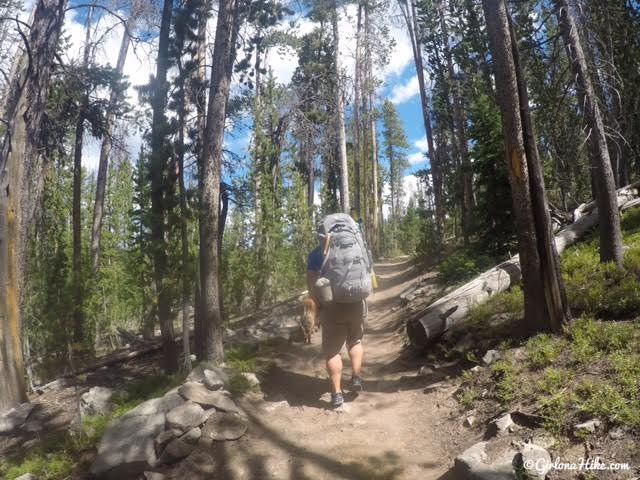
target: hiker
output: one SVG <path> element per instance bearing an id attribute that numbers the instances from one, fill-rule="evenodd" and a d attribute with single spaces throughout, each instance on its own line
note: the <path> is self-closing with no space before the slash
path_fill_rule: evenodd
<path id="1" fill-rule="evenodd" d="M 320 323 L 322 327 L 322 348 L 331 385 L 331 406 L 338 407 L 345 401 L 341 387 L 342 365 L 341 350 L 345 342 L 352 366 L 352 373 L 350 391 L 361 391 L 363 387 L 361 373 L 363 354 L 362 340 L 364 331 L 364 322 L 367 312 L 366 299 L 372 290 L 371 277 L 371 256 L 367 248 L 358 225 L 348 214 L 334 214 L 326 216 L 317 229 L 319 244 L 309 255 L 307 265 L 307 278 L 308 290 L 320 306 Z"/>

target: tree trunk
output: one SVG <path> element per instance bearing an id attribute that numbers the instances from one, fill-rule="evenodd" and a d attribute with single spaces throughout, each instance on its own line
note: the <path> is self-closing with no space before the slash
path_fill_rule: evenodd
<path id="1" fill-rule="evenodd" d="M 203 183 L 200 220 L 201 224 L 200 251 L 201 296 L 204 345 L 205 351 L 203 360 L 223 362 L 223 347 L 222 343 L 223 333 L 220 308 L 219 269 L 219 216 L 221 165 L 226 114 L 235 49 L 233 42 L 238 26 L 238 0 L 220 0 L 211 71 L 211 82 L 205 134 L 203 172 Z"/>
<path id="2" fill-rule="evenodd" d="M 602 262 L 613 262 L 621 269 L 623 260 L 622 239 L 619 216 L 616 208 L 615 185 L 603 122 L 583 51 L 575 22 L 567 0 L 554 0 L 560 29 L 575 78 L 577 89 L 583 106 L 584 120 L 589 132 L 588 137 L 592 168 L 592 175 L 596 192 L 596 199 L 601 217 L 600 228 L 600 258 Z"/>
<path id="3" fill-rule="evenodd" d="M 54 57 L 65 13 L 66 0 L 39 0 L 36 4 L 33 16 L 32 27 L 28 35 L 29 51 L 20 55 L 14 83 L 8 87 L 12 100 L 7 102 L 5 118 L 8 122 L 8 131 L 4 138 L 0 155 L 0 373 L 0 411 L 13 407 L 27 400 L 24 381 L 24 368 L 21 344 L 22 328 L 20 305 L 22 300 L 23 275 L 26 252 L 28 219 L 26 215 L 31 209 L 30 187 L 37 163 L 41 123 L 48 91 Z"/>
<path id="4" fill-rule="evenodd" d="M 362 92 L 361 85 L 361 80 L 362 58 L 361 54 L 362 40 L 362 14 L 363 6 L 362 1 L 358 1 L 358 8 L 356 34 L 356 42 L 354 82 L 354 135 L 355 139 L 354 160 L 354 204 L 358 217 L 362 218 L 361 203 L 361 172 L 362 146 L 361 117 L 360 113 Z"/>
<path id="5" fill-rule="evenodd" d="M 442 175 L 439 161 L 435 151 L 426 85 L 424 77 L 424 67 L 421 48 L 422 42 L 422 38 L 420 26 L 417 18 L 415 0 L 399 0 L 403 13 L 411 43 L 419 86 L 423 120 L 427 140 L 428 152 L 433 184 L 434 198 L 435 222 L 436 232 L 439 243 L 443 243 L 444 233 L 444 196 Z"/>
<path id="6" fill-rule="evenodd" d="M 339 57 L 339 39 L 338 16 L 338 10 L 337 1 L 333 0 L 332 25 L 334 41 L 334 73 L 336 86 L 335 99 L 336 130 L 339 156 L 341 181 L 340 186 L 341 204 L 343 212 L 349 214 L 350 210 L 349 185 L 349 178 L 347 154 L 346 141 L 346 135 L 344 117 L 344 94 L 343 83 L 341 77 Z"/>
<path id="7" fill-rule="evenodd" d="M 173 0 L 165 0 L 163 9 L 158 49 L 156 78 L 154 84 L 152 102 L 153 115 L 152 120 L 151 147 L 151 208 L 152 218 L 151 235 L 154 269 L 154 280 L 157 297 L 158 315 L 163 343 L 164 353 L 162 358 L 163 368 L 166 374 L 172 374 L 178 370 L 178 353 L 174 340 L 174 331 L 171 312 L 171 301 L 165 280 L 168 274 L 168 258 L 166 234 L 166 220 L 165 189 L 167 185 L 167 165 L 168 159 L 165 112 L 168 87 L 167 78 L 169 38 L 172 14 Z"/>
<path id="8" fill-rule="evenodd" d="M 452 327 L 466 320 L 469 312 L 474 306 L 484 303 L 495 294 L 505 291 L 518 283 L 522 277 L 521 267 L 518 254 L 509 260 L 498 265 L 476 277 L 462 286 L 431 304 L 407 322 L 407 331 L 411 344 L 417 348 L 422 348 Z M 562 253 L 565 249 L 575 243 L 597 226 L 599 218 L 599 213 L 592 208 L 588 214 L 581 217 L 572 224 L 559 232 L 554 241 L 558 253 Z M 636 207 L 640 204 L 640 181 L 621 189 L 617 193 L 617 202 L 620 210 Z M 418 296 L 422 293 L 419 289 L 404 296 L 407 301 Z"/>
<path id="9" fill-rule="evenodd" d="M 550 330 L 558 333 L 570 319 L 555 246 L 552 242 L 551 226 L 532 124 L 529 111 L 526 85 L 520 65 L 516 40 L 510 27 L 510 19 L 505 0 L 484 0 L 484 7 L 496 77 L 496 88 L 503 121 L 503 130 L 507 155 L 507 164 L 518 236 L 524 288 L 526 326 L 532 331 Z"/>
<path id="10" fill-rule="evenodd" d="M 101 236 L 104 213 L 104 205 L 108 171 L 109 158 L 112 147 L 112 139 L 115 122 L 115 113 L 111 111 L 107 114 L 105 132 L 102 141 L 97 174 L 95 199 L 94 206 L 90 250 L 92 270 L 92 276 L 95 280 L 99 269 Z M 130 42 L 129 33 L 135 28 L 137 11 L 132 11 L 127 21 L 125 31 L 124 29 L 116 65 L 116 72 L 122 76 Z M 115 104 L 118 98 L 118 91 L 112 90 L 110 94 L 110 105 Z"/>

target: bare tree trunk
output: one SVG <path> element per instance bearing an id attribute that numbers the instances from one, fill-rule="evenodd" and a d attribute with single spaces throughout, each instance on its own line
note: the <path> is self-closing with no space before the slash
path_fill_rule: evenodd
<path id="1" fill-rule="evenodd" d="M 54 57 L 64 17 L 67 0 L 40 0 L 36 3 L 31 29 L 28 35 L 28 49 L 19 57 L 14 84 L 9 86 L 12 101 L 7 102 L 5 118 L 8 122 L 8 130 L 4 138 L 0 155 L 0 373 L 0 410 L 7 409 L 27 400 L 24 381 L 24 367 L 22 347 L 22 327 L 20 305 L 22 300 L 23 274 L 25 262 L 28 220 L 26 216 L 31 209 L 30 187 L 36 173 L 41 123 L 48 91 Z"/>
<path id="2" fill-rule="evenodd" d="M 525 317 L 527 328 L 532 331 L 549 330 L 559 333 L 570 319 L 563 283 L 560 273 L 558 256 L 551 231 L 551 227 L 544 187 L 528 104 L 526 85 L 520 65 L 516 39 L 510 25 L 510 17 L 504 0 L 484 0 L 484 7 L 494 64 L 498 99 L 502 115 L 507 159 L 507 164 L 519 241 L 520 260 L 522 271 L 525 301 Z"/>
<path id="3" fill-rule="evenodd" d="M 111 153 L 112 145 L 112 140 L 115 122 L 115 113 L 111 111 L 107 114 L 106 123 L 106 129 L 102 141 L 97 174 L 95 199 L 94 206 L 90 250 L 92 269 L 92 275 L 95 280 L 99 269 L 101 235 L 103 218 L 104 216 L 104 205 L 108 171 L 109 157 Z M 137 16 L 137 4 L 134 4 L 123 33 L 119 52 L 116 64 L 116 72 L 122 76 L 130 42 L 129 34 L 135 27 Z M 113 89 L 110 94 L 110 105 L 116 104 L 118 92 Z"/>
<path id="4" fill-rule="evenodd" d="M 151 204 L 152 221 L 151 234 L 154 269 L 154 279 L 157 297 L 158 312 L 164 351 L 162 358 L 164 372 L 170 374 L 178 371 L 178 354 L 174 339 L 174 331 L 171 312 L 171 301 L 165 280 L 168 273 L 168 260 L 166 230 L 166 210 L 164 190 L 167 184 L 167 167 L 168 155 L 166 141 L 166 123 L 165 112 L 168 87 L 167 78 L 169 38 L 172 14 L 173 0 L 165 0 L 162 15 L 158 51 L 156 76 L 152 100 L 152 107 L 153 111 L 151 141 Z"/>
<path id="5" fill-rule="evenodd" d="M 231 80 L 231 74 L 235 51 L 233 40 L 238 27 L 238 0 L 221 0 L 219 5 L 213 57 L 211 69 L 211 82 L 205 134 L 203 172 L 202 207 L 201 211 L 200 260 L 202 314 L 204 343 L 205 350 L 203 359 L 218 362 L 223 361 L 223 332 L 220 308 L 219 269 L 219 216 L 221 165 L 226 113 Z"/>
<path id="6" fill-rule="evenodd" d="M 442 244 L 444 236 L 444 197 L 443 182 L 439 159 L 436 154 L 434 144 L 426 85 L 424 75 L 424 67 L 421 48 L 422 40 L 421 30 L 417 18 L 415 0 L 399 0 L 411 42 L 416 70 L 419 86 L 423 120 L 427 139 L 428 153 L 431 169 L 433 183 L 434 197 L 435 221 L 436 230 L 438 241 Z"/>
<path id="7" fill-rule="evenodd" d="M 354 155 L 354 205 L 358 216 L 362 218 L 361 201 L 361 160 L 363 158 L 363 151 L 361 125 L 361 111 L 362 84 L 361 80 L 362 60 L 361 50 L 362 46 L 362 16 L 363 6 L 362 1 L 358 1 L 358 8 L 356 38 L 355 67 L 354 78 L 355 76 L 354 87 L 354 128 L 355 144 Z"/>
<path id="8" fill-rule="evenodd" d="M 340 189 L 342 212 L 349 214 L 350 210 L 349 185 L 349 178 L 346 143 L 346 135 L 344 117 L 344 89 L 340 71 L 339 50 L 338 6 L 336 0 L 333 0 L 332 25 L 334 41 L 334 62 L 336 89 L 335 95 L 336 121 L 336 128 L 341 178 Z"/>
<path id="9" fill-rule="evenodd" d="M 619 215 L 616 206 L 615 181 L 611 164 L 604 127 L 597 99 L 595 94 L 575 22 L 567 0 L 554 0 L 560 29 L 575 77 L 576 85 L 583 106 L 584 120 L 589 132 L 588 136 L 592 167 L 592 177 L 594 181 L 600 217 L 600 258 L 602 262 L 613 262 L 621 269 L 623 261 L 622 238 Z"/>

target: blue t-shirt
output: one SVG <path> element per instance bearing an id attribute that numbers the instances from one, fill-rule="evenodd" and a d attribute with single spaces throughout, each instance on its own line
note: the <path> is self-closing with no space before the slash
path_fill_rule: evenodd
<path id="1" fill-rule="evenodd" d="M 322 249 L 319 245 L 309 254 L 307 262 L 307 269 L 310 271 L 314 271 L 318 272 L 321 270 L 324 257 Z"/>

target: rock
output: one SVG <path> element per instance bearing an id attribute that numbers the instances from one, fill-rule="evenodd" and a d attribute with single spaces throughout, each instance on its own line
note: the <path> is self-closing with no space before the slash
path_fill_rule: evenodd
<path id="1" fill-rule="evenodd" d="M 593 419 L 586 422 L 579 424 L 575 425 L 573 432 L 575 436 L 578 436 L 587 434 L 594 433 L 601 424 L 600 420 L 596 419 Z"/>
<path id="2" fill-rule="evenodd" d="M 201 441 L 209 443 L 212 441 L 217 441 L 236 440 L 243 436 L 246 432 L 248 427 L 248 420 L 242 415 L 235 413 L 225 413 L 219 412 L 211 415 L 202 429 L 202 434 Z"/>
<path id="3" fill-rule="evenodd" d="M 289 401 L 285 400 L 281 400 L 283 401 L 271 402 L 267 402 L 264 408 L 267 411 L 274 411 L 277 409 L 286 407 L 290 407 Z"/>
<path id="4" fill-rule="evenodd" d="M 97 456 L 90 470 L 92 475 L 100 479 L 104 478 L 117 480 L 123 478 L 133 478 L 155 465 L 156 457 L 154 441 L 158 435 L 164 431 L 165 423 L 165 413 L 160 413 L 148 415 L 124 416 L 111 423 L 106 430 L 98 446 Z"/>
<path id="5" fill-rule="evenodd" d="M 30 473 L 26 473 L 16 478 L 15 480 L 38 480 L 38 477 Z"/>
<path id="6" fill-rule="evenodd" d="M 194 444 L 186 442 L 181 438 L 176 438 L 168 443 L 155 465 L 172 464 L 188 456 L 194 450 L 195 446 Z"/>
<path id="7" fill-rule="evenodd" d="M 625 435 L 625 430 L 620 427 L 616 427 L 609 432 L 609 437 L 614 440 L 622 439 Z"/>
<path id="8" fill-rule="evenodd" d="M 470 416 L 466 418 L 464 422 L 464 426 L 471 428 L 474 426 L 475 422 L 475 418 L 474 416 Z"/>
<path id="9" fill-rule="evenodd" d="M 90 415 L 103 414 L 112 410 L 113 406 L 111 401 L 114 391 L 109 388 L 100 386 L 93 387 L 81 396 L 80 401 L 80 406 L 79 406 L 81 418 Z"/>
<path id="10" fill-rule="evenodd" d="M 513 480 L 515 476 L 513 461 L 518 452 L 512 449 L 508 449 L 490 457 L 487 451 L 488 442 L 479 442 L 471 447 L 455 458 L 454 466 L 454 470 L 457 474 L 456 479 L 491 480 Z"/>
<path id="11" fill-rule="evenodd" d="M 534 435 L 531 439 L 531 443 L 532 443 L 546 449 L 553 447 L 557 442 L 553 436 L 543 433 L 539 434 Z"/>
<path id="12" fill-rule="evenodd" d="M 181 437 L 180 438 L 184 441 L 191 444 L 196 444 L 201 437 L 202 436 L 202 432 L 201 428 L 197 427 L 196 427 L 194 428 L 193 428 L 187 432 Z"/>
<path id="13" fill-rule="evenodd" d="M 37 420 L 30 420 L 24 424 L 22 428 L 23 430 L 28 432 L 35 433 L 41 432 L 44 428 L 41 422 Z"/>
<path id="14" fill-rule="evenodd" d="M 196 403 L 191 402 L 187 402 L 176 407 L 166 414 L 168 428 L 180 430 L 184 432 L 200 425 L 205 421 L 205 413 L 202 407 Z"/>
<path id="15" fill-rule="evenodd" d="M 158 435 L 154 440 L 154 447 L 157 457 L 159 457 L 165 448 L 168 443 L 178 436 L 181 432 L 174 430 L 166 430 Z"/>
<path id="16" fill-rule="evenodd" d="M 508 430 L 514 423 L 510 414 L 506 414 L 498 418 L 492 422 L 495 426 L 499 432 L 504 432 Z"/>
<path id="17" fill-rule="evenodd" d="M 486 366 L 490 365 L 501 358 L 501 353 L 497 350 L 495 350 L 491 349 L 493 350 L 488 350 L 483 357 L 483 361 Z"/>
<path id="18" fill-rule="evenodd" d="M 144 476 L 146 480 L 164 480 L 168 477 L 167 476 L 161 473 L 157 472 L 145 471 Z"/>
<path id="19" fill-rule="evenodd" d="M 547 473 L 551 470 L 552 464 L 551 457 L 548 451 L 540 446 L 532 443 L 524 445 L 520 454 L 516 460 L 516 465 L 520 468 L 522 468 L 526 478 L 531 479 L 544 480 Z"/>
<path id="20" fill-rule="evenodd" d="M 189 357 L 191 362 L 195 362 L 197 359 L 196 355 L 191 353 Z"/>
<path id="21" fill-rule="evenodd" d="M 260 382 L 255 373 L 241 373 L 241 374 L 249 383 L 251 387 L 258 387 L 260 386 Z"/>
<path id="22" fill-rule="evenodd" d="M 0 414 L 0 434 L 5 434 L 10 433 L 24 425 L 28 417 L 36 405 L 29 403 L 23 403 L 23 404 L 8 410 Z"/>
<path id="23" fill-rule="evenodd" d="M 178 394 L 177 389 L 173 389 L 165 394 L 163 397 L 152 399 L 144 402 L 125 414 L 123 417 L 128 417 L 144 415 L 151 415 L 163 413 L 166 413 L 185 403 L 185 400 Z"/>
<path id="24" fill-rule="evenodd" d="M 202 363 L 191 370 L 186 379 L 186 382 L 201 382 L 204 380 L 205 376 L 204 377 L 204 372 L 206 368 Z"/>
<path id="25" fill-rule="evenodd" d="M 225 385 L 229 383 L 229 375 L 221 368 L 211 368 L 204 370 L 203 383 L 210 390 L 218 390 L 222 389 Z"/>
<path id="26" fill-rule="evenodd" d="M 484 367 L 480 366 L 481 365 L 476 365 L 469 370 L 474 373 L 479 373 L 483 371 L 484 371 Z"/>
<path id="27" fill-rule="evenodd" d="M 212 407 L 225 412 L 239 412 L 238 408 L 229 395 L 222 391 L 211 391 L 201 384 L 194 382 L 187 382 L 179 388 L 179 392 L 182 397 L 186 399 L 199 404 L 203 406 Z"/>

